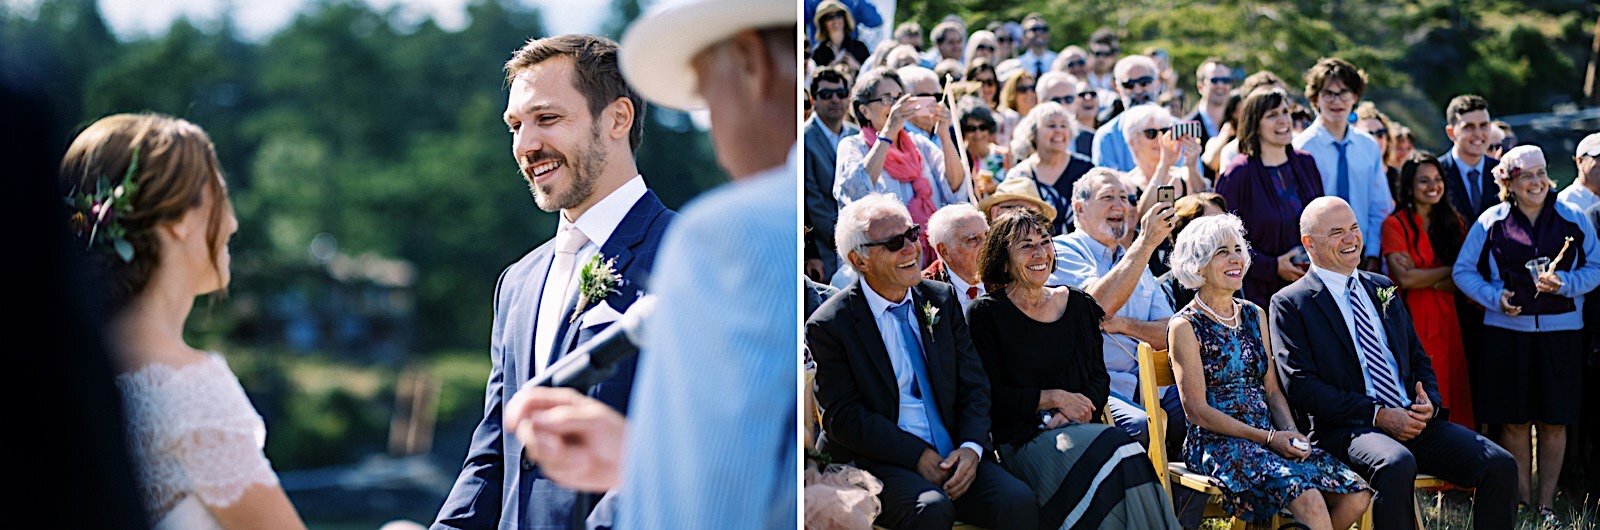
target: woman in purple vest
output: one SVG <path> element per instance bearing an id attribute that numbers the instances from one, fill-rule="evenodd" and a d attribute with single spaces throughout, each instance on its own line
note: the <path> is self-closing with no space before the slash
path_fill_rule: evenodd
<path id="1" fill-rule="evenodd" d="M 1310 154 L 1292 149 L 1293 125 L 1290 110 L 1293 101 L 1282 88 L 1256 90 L 1245 99 L 1238 139 L 1240 154 L 1225 166 L 1215 185 L 1215 191 L 1224 198 L 1231 212 L 1241 219 L 1245 228 L 1251 257 L 1243 284 L 1243 296 L 1260 307 L 1268 307 L 1271 295 L 1304 275 L 1309 260 L 1299 242 L 1299 219 L 1307 203 L 1324 194 L 1320 174 Z"/>
<path id="2" fill-rule="evenodd" d="M 1451 273 L 1459 289 L 1484 307 L 1483 358 L 1479 364 L 1477 415 L 1480 422 L 1504 425 L 1499 442 L 1518 459 L 1519 495 L 1523 505 L 1533 505 L 1531 425 L 1538 425 L 1539 482 L 1537 504 L 1544 519 L 1553 518 L 1551 507 L 1565 451 L 1567 426 L 1575 424 L 1579 416 L 1583 349 L 1581 336 L 1583 296 L 1600 283 L 1600 262 L 1595 261 L 1597 241 L 1587 217 L 1556 199 L 1542 151 L 1536 146 L 1526 145 L 1510 150 L 1493 171 L 1502 202 L 1486 210 L 1471 226 Z"/>

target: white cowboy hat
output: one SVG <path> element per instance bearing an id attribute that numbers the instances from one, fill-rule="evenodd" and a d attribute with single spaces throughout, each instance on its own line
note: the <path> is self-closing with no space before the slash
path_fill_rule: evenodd
<path id="1" fill-rule="evenodd" d="M 704 102 L 696 91 L 697 83 L 690 60 L 708 46 L 730 37 L 742 30 L 784 25 L 795 25 L 798 19 L 798 5 L 792 0 L 662 0 L 659 4 L 634 22 L 621 39 L 619 61 L 622 72 L 629 84 L 648 100 L 663 106 L 686 110 L 704 107 Z"/>

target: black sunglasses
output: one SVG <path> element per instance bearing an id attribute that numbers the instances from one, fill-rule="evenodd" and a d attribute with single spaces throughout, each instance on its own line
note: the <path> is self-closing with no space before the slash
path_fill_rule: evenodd
<path id="1" fill-rule="evenodd" d="M 1092 52 L 1093 55 L 1097 57 L 1112 57 L 1119 53 L 1115 50 L 1097 50 Z"/>
<path id="2" fill-rule="evenodd" d="M 1068 95 L 1060 96 L 1048 100 L 1062 105 L 1069 105 L 1075 102 L 1075 95 L 1069 94 Z"/>
<path id="3" fill-rule="evenodd" d="M 1096 91 L 1092 90 L 1088 90 L 1077 94 L 1077 98 L 1086 99 L 1097 98 L 1098 95 Z"/>
<path id="4" fill-rule="evenodd" d="M 825 15 L 822 19 L 823 22 L 827 22 L 836 19 L 845 17 L 845 13 L 842 11 L 837 11 Z"/>
<path id="5" fill-rule="evenodd" d="M 1069 69 L 1077 68 L 1082 67 L 1086 65 L 1086 60 L 1082 59 L 1075 59 L 1067 62 L 1065 66 Z"/>
<path id="6" fill-rule="evenodd" d="M 985 44 L 980 44 L 975 47 L 975 51 L 984 51 L 991 52 L 995 51 L 995 47 Z"/>
<path id="7" fill-rule="evenodd" d="M 1147 128 L 1142 131 L 1143 136 L 1147 139 L 1154 139 L 1161 134 L 1167 132 L 1173 128 L 1169 126 L 1168 127 L 1156 128 Z"/>
<path id="8" fill-rule="evenodd" d="M 1207 80 L 1212 84 L 1222 84 L 1231 85 L 1234 83 L 1234 79 L 1231 77 L 1212 77 Z"/>
<path id="9" fill-rule="evenodd" d="M 988 123 L 975 122 L 971 123 L 965 123 L 961 126 L 964 133 L 968 133 L 976 131 L 990 133 L 994 132 L 995 127 L 994 124 Z"/>
<path id="10" fill-rule="evenodd" d="M 897 252 L 904 248 L 907 244 L 917 244 L 920 232 L 920 225 L 913 224 L 906 232 L 893 236 L 885 241 L 871 242 L 865 244 L 866 247 L 881 246 L 886 250 L 890 252 Z"/>
<path id="11" fill-rule="evenodd" d="M 1147 75 L 1121 82 L 1120 84 L 1123 89 L 1132 89 L 1138 86 L 1151 84 L 1155 81 L 1155 77 Z"/>
<path id="12" fill-rule="evenodd" d="M 1035 89 L 1035 85 L 1024 85 L 1020 84 L 1016 86 L 1015 91 L 1020 94 L 1023 93 L 1032 93 Z"/>
<path id="13" fill-rule="evenodd" d="M 997 42 L 1004 44 L 1009 44 L 1013 42 L 1013 39 L 1009 36 L 1002 36 L 996 38 Z"/>
<path id="14" fill-rule="evenodd" d="M 1045 25 L 1037 25 L 1027 28 L 1026 27 L 1026 31 L 1032 33 L 1049 33 L 1049 28 Z"/>
<path id="15" fill-rule="evenodd" d="M 814 94 L 815 98 L 818 100 L 843 99 L 847 97 L 849 92 L 848 89 L 842 88 L 835 88 L 831 89 L 819 89 Z"/>
<path id="16" fill-rule="evenodd" d="M 1389 131 L 1385 128 L 1380 128 L 1370 132 L 1370 135 L 1376 138 L 1387 138 Z"/>
<path id="17" fill-rule="evenodd" d="M 987 86 L 993 86 L 998 85 L 998 81 L 992 78 L 987 78 L 983 79 L 976 79 L 975 81 Z"/>

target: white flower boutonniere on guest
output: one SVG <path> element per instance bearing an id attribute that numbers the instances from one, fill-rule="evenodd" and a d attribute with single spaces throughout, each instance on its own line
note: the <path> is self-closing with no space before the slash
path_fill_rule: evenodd
<path id="1" fill-rule="evenodd" d="M 1394 298 L 1396 289 L 1395 285 L 1376 289 L 1376 293 L 1382 307 L 1381 312 L 1387 312 L 1387 308 Z"/>
<path id="2" fill-rule="evenodd" d="M 932 327 L 939 322 L 939 308 L 935 307 L 931 302 L 926 302 L 922 305 L 921 310 L 929 328 L 928 331 L 931 337 L 933 332 Z"/>
<path id="3" fill-rule="evenodd" d="M 604 299 L 608 296 L 617 292 L 617 287 L 621 282 L 621 278 L 615 269 L 615 258 L 604 259 L 597 252 L 583 267 L 580 272 L 579 287 L 579 300 L 570 320 L 575 322 L 589 305 Z"/>

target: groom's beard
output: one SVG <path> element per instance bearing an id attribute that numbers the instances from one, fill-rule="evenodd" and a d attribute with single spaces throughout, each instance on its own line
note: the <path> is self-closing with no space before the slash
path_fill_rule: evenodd
<path id="1" fill-rule="evenodd" d="M 526 181 L 537 206 L 544 211 L 551 212 L 573 208 L 588 200 L 592 194 L 607 157 L 607 151 L 600 142 L 601 132 L 597 122 L 591 128 L 591 134 L 587 143 L 578 148 L 576 163 L 563 153 L 546 145 L 544 149 L 525 157 L 519 157 L 520 172 Z M 551 160 L 560 161 L 562 168 L 570 170 L 568 178 L 541 185 L 535 184 L 530 168 Z"/>

